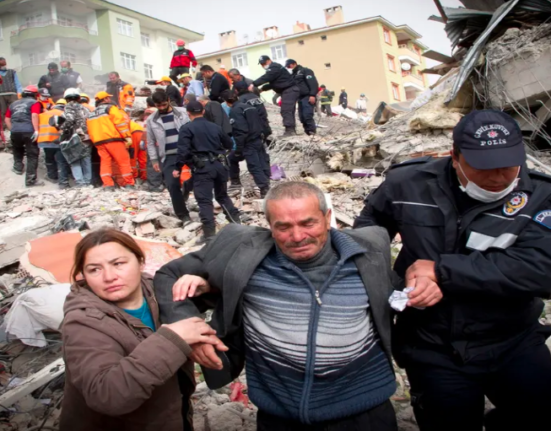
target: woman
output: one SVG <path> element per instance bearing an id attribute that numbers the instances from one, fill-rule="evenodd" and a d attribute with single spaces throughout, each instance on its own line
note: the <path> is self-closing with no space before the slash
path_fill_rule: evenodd
<path id="1" fill-rule="evenodd" d="M 145 256 L 135 241 L 128 235 L 113 229 L 102 229 L 86 235 L 76 247 L 74 265 L 72 272 L 73 285 L 64 305 L 65 318 L 62 327 L 66 373 L 65 389 L 60 424 L 60 431 L 173 431 L 192 430 L 191 421 L 183 417 L 189 410 L 189 398 L 194 390 L 193 363 L 187 359 L 193 350 L 189 346 L 198 343 L 218 343 L 214 330 L 199 318 L 191 318 L 168 325 L 160 325 L 158 305 L 153 294 L 151 278 L 142 274 Z M 185 364 L 185 372 L 180 373 L 180 383 L 176 373 Z"/>

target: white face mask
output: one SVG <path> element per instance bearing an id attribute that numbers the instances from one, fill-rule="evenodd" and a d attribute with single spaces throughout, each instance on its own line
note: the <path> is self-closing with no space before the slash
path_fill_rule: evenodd
<path id="1" fill-rule="evenodd" d="M 462 168 L 460 163 L 458 163 L 460 169 L 463 176 L 468 180 L 467 186 L 462 186 L 460 181 L 460 189 L 473 199 L 480 201 L 484 203 L 488 203 L 495 202 L 505 197 L 513 191 L 517 186 L 520 179 L 518 176 L 520 172 L 520 166 L 517 173 L 517 177 L 507 188 L 502 191 L 498 192 L 494 192 L 486 190 L 480 187 L 476 184 L 468 179 Z"/>
<path id="2" fill-rule="evenodd" d="M 264 70 L 269 70 L 267 69 L 271 66 L 267 65 L 264 65 L 262 66 Z"/>

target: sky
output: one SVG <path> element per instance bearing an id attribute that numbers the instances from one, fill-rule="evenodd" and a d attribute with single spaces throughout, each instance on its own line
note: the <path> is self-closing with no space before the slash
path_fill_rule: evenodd
<path id="1" fill-rule="evenodd" d="M 239 43 L 244 42 L 244 35 L 248 35 L 249 42 L 254 41 L 257 33 L 266 27 L 278 26 L 281 35 L 291 34 L 294 22 L 299 21 L 310 25 L 312 29 L 325 26 L 323 9 L 338 5 L 342 6 L 345 22 L 380 15 L 396 25 L 407 24 L 423 36 L 421 41 L 432 49 L 449 55 L 451 51 L 450 43 L 446 36 L 443 24 L 427 20 L 430 15 L 439 15 L 433 0 L 275 0 L 266 1 L 252 0 L 163 0 L 159 2 L 154 0 L 109 0 L 113 2 L 151 16 L 204 34 L 204 40 L 187 46 L 197 55 L 217 51 L 219 47 L 219 33 L 235 29 Z M 440 0 L 444 6 L 457 7 L 462 4 L 458 0 Z"/>

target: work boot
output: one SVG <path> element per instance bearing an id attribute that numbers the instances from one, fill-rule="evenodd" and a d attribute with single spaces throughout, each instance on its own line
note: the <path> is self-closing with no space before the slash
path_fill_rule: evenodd
<path id="1" fill-rule="evenodd" d="M 71 186 L 67 183 L 60 183 L 59 185 L 59 189 L 62 190 L 69 189 L 70 187 Z"/>
<path id="2" fill-rule="evenodd" d="M 19 170 L 14 167 L 12 167 L 12 171 L 16 174 L 19 175 L 23 175 L 24 171 L 23 173 L 23 170 Z"/>
<path id="3" fill-rule="evenodd" d="M 315 130 L 313 131 L 306 131 L 305 133 L 309 136 L 314 136 L 316 135 L 316 131 Z"/>
<path id="4" fill-rule="evenodd" d="M 115 186 L 103 186 L 103 191 L 110 192 L 114 192 L 116 190 Z"/>
<path id="5" fill-rule="evenodd" d="M 185 226 L 191 223 L 192 221 L 191 217 L 188 215 L 183 215 L 185 216 L 180 217 L 181 222 L 182 220 L 183 226 Z"/>
<path id="6" fill-rule="evenodd" d="M 42 181 L 36 180 L 36 181 L 32 183 L 28 183 L 27 182 L 26 187 L 34 187 L 39 186 L 43 186 L 46 184 Z"/>
<path id="7" fill-rule="evenodd" d="M 136 188 L 136 186 L 135 185 L 127 184 L 129 185 L 125 185 L 124 188 L 124 189 L 129 190 L 135 190 Z"/>
<path id="8" fill-rule="evenodd" d="M 241 222 L 240 215 L 238 214 L 234 215 L 226 214 L 226 218 L 229 223 L 241 224 Z"/>
<path id="9" fill-rule="evenodd" d="M 205 226 L 203 224 L 203 234 L 196 240 L 195 245 L 203 245 L 205 244 L 212 238 L 216 235 L 216 231 L 215 227 Z"/>
<path id="10" fill-rule="evenodd" d="M 260 191 L 260 198 L 263 199 L 265 198 L 270 189 L 269 187 L 264 187 L 266 188 L 261 188 Z"/>
<path id="11" fill-rule="evenodd" d="M 285 130 L 283 134 L 282 133 L 282 137 L 285 137 L 296 136 L 296 132 L 295 128 L 291 127 L 285 127 Z"/>

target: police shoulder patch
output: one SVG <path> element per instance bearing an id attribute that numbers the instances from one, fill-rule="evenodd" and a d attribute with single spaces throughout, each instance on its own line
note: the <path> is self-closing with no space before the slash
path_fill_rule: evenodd
<path id="1" fill-rule="evenodd" d="M 533 220 L 538 223 L 550 229 L 551 229 L 551 209 L 547 210 L 545 210 L 541 211 L 534 216 Z"/>
<path id="2" fill-rule="evenodd" d="M 524 192 L 515 192 L 511 194 L 510 199 L 506 202 L 503 207 L 503 214 L 507 216 L 514 216 L 527 205 L 529 199 L 528 195 Z"/>

